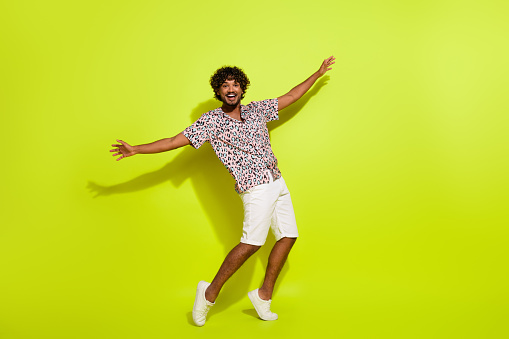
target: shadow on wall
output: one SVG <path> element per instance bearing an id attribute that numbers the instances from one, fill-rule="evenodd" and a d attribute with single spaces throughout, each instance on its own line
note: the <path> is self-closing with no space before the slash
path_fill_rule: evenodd
<path id="1" fill-rule="evenodd" d="M 217 238 L 223 246 L 225 255 L 238 243 L 242 234 L 243 209 L 242 203 L 234 189 L 234 180 L 215 155 L 209 143 L 205 143 L 200 149 L 196 150 L 189 146 L 184 148 L 174 159 L 158 170 L 141 175 L 126 182 L 110 186 L 102 186 L 90 181 L 87 187 L 96 197 L 135 192 L 150 188 L 170 180 L 174 187 L 179 187 L 185 180 L 190 179 L 194 190 L 202 208 L 214 229 Z M 251 258 L 244 265 L 227 283 L 220 296 L 220 302 L 211 311 L 210 316 L 221 311 L 245 297 L 253 277 L 254 267 L 257 260 L 261 260 L 265 267 L 271 248 L 275 241 L 273 236 L 269 236 L 265 245 Z M 301 99 L 280 113 L 280 120 L 268 123 L 270 132 L 292 119 L 319 90 L 326 84 L 329 77 L 325 76 L 318 81 Z M 191 113 L 191 123 L 197 120 L 203 113 L 218 107 L 220 103 L 213 98 L 199 104 Z M 284 278 L 290 266 L 288 261 L 280 274 L 275 290 L 276 295 L 279 284 Z M 263 277 L 258 277 L 262 285 Z M 236 288 L 227 288 L 231 284 Z M 210 280 L 214 277 L 203 277 Z M 221 263 L 217 263 L 218 270 Z"/>

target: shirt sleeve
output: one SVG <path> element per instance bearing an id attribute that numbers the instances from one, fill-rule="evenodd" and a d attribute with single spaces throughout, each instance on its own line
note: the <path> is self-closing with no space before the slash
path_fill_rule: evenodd
<path id="1" fill-rule="evenodd" d="M 266 119 L 267 122 L 280 119 L 279 118 L 278 113 L 278 100 L 276 97 L 275 99 L 271 99 L 255 102 L 255 104 L 260 112 Z"/>
<path id="2" fill-rule="evenodd" d="M 188 127 L 182 132 L 186 138 L 190 141 L 191 145 L 196 149 L 200 148 L 203 144 L 205 142 L 210 140 L 209 134 L 210 135 L 208 126 L 207 122 L 208 118 L 205 112 L 197 121 L 195 121 L 192 125 Z"/>

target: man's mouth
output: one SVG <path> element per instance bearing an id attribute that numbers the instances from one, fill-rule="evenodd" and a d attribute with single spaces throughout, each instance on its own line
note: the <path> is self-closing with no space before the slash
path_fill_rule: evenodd
<path id="1" fill-rule="evenodd" d="M 231 100 L 235 99 L 236 95 L 232 94 L 230 94 L 226 96 L 227 98 Z"/>

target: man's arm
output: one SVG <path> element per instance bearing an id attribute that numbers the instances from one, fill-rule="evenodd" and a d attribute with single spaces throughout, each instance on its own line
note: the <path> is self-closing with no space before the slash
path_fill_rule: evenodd
<path id="1" fill-rule="evenodd" d="M 117 161 L 122 159 L 126 157 L 132 156 L 138 154 L 150 154 L 163 152 L 171 150 L 190 144 L 190 141 L 182 134 L 184 133 L 180 133 L 174 137 L 162 139 L 151 143 L 134 146 L 132 146 L 125 142 L 117 139 L 118 144 L 114 144 L 112 145 L 115 149 L 110 150 L 110 152 L 117 152 L 113 156 L 122 155 L 116 159 Z"/>
<path id="2" fill-rule="evenodd" d="M 316 81 L 316 80 L 322 76 L 328 71 L 332 69 L 330 66 L 335 63 L 334 60 L 335 60 L 334 55 L 324 60 L 318 71 L 313 74 L 306 80 L 292 89 L 286 94 L 282 96 L 278 97 L 278 110 L 282 110 L 302 97 L 311 87 Z"/>

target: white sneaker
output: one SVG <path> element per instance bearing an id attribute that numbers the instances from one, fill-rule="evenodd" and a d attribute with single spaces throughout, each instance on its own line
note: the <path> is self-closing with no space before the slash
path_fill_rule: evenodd
<path id="1" fill-rule="evenodd" d="M 208 301 L 205 297 L 205 292 L 210 283 L 201 280 L 198 284 L 197 289 L 196 296 L 192 312 L 193 318 L 194 323 L 198 326 L 203 326 L 205 323 L 207 314 L 211 307 L 215 304 Z"/>
<path id="2" fill-rule="evenodd" d="M 262 320 L 268 320 L 266 321 L 275 320 L 279 319 L 277 314 L 270 311 L 271 300 L 265 301 L 267 300 L 263 300 L 259 297 L 258 290 L 257 288 L 256 290 L 249 292 L 248 291 L 248 296 L 256 310 L 259 316 Z"/>

